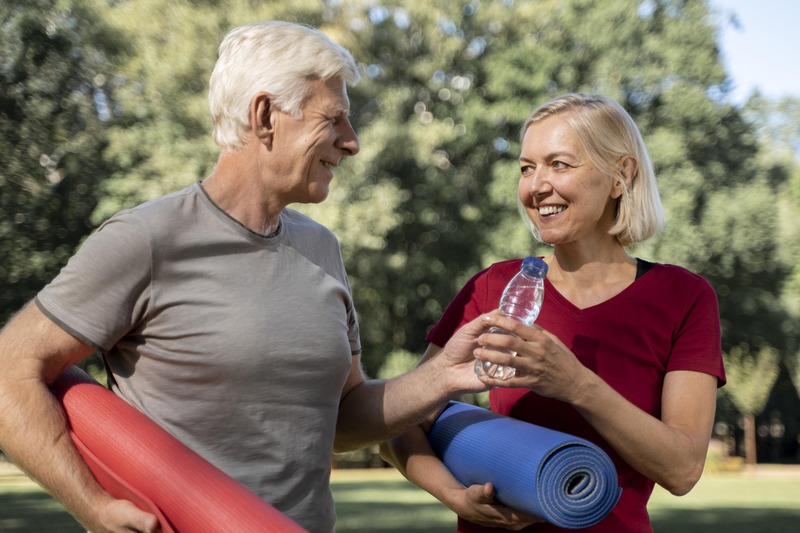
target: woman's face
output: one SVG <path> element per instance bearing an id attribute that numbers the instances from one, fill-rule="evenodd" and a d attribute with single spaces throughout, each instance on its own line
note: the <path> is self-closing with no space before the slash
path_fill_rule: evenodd
<path id="1" fill-rule="evenodd" d="M 519 198 L 544 242 L 553 245 L 587 242 L 597 239 L 614 241 L 607 233 L 614 221 L 616 202 L 622 192 L 621 185 L 598 170 L 591 161 L 579 138 L 561 115 L 554 115 L 529 126 L 524 135 L 519 159 L 521 174 L 518 189 Z"/>

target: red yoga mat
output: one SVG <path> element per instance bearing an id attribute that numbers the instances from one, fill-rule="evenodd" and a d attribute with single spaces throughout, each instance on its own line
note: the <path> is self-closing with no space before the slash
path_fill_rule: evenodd
<path id="1" fill-rule="evenodd" d="M 272 532 L 279 533 L 299 533 L 307 531 L 191 450 L 143 414 L 97 382 L 77 367 L 70 367 L 49 387 L 64 409 L 73 441 L 100 484 L 114 497 L 132 501 L 142 509 L 157 515 L 164 533 Z"/>

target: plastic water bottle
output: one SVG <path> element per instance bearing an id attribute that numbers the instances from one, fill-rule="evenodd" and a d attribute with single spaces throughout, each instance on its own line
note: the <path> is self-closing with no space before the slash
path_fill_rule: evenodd
<path id="1" fill-rule="evenodd" d="M 538 316 L 543 301 L 544 291 L 544 282 L 549 266 L 539 257 L 526 257 L 523 261 L 519 272 L 508 283 L 502 294 L 499 308 L 503 316 L 513 318 L 527 325 L 532 325 Z M 505 380 L 514 376 L 516 370 L 511 367 L 493 364 L 487 361 L 476 360 L 475 365 L 475 371 L 478 376 L 486 375 L 493 378 Z M 492 327 L 489 332 L 514 335 L 500 328 Z M 515 356 L 517 352 L 508 352 Z"/>

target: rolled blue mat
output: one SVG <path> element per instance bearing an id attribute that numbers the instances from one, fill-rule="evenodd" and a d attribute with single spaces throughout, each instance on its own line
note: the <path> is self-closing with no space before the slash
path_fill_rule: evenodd
<path id="1" fill-rule="evenodd" d="M 597 446 L 587 440 L 501 415 L 483 408 L 459 402 L 450 402 L 428 432 L 428 439 L 437 455 L 458 480 L 466 486 L 492 482 L 496 492 L 496 499 L 508 507 L 538 516 L 559 527 L 574 529 L 589 527 L 603 519 L 615 506 L 622 492 L 618 485 L 616 469 L 607 454 Z"/>

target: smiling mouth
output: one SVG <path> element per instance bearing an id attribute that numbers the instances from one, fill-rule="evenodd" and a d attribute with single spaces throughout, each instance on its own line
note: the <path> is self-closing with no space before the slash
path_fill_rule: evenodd
<path id="1" fill-rule="evenodd" d="M 543 206 L 538 209 L 540 215 L 543 216 L 555 215 L 565 210 L 567 206 Z"/>
<path id="2" fill-rule="evenodd" d="M 326 161 L 322 160 L 324 161 L 321 161 L 322 165 L 331 170 L 336 167 L 336 165 L 330 162 Z"/>

